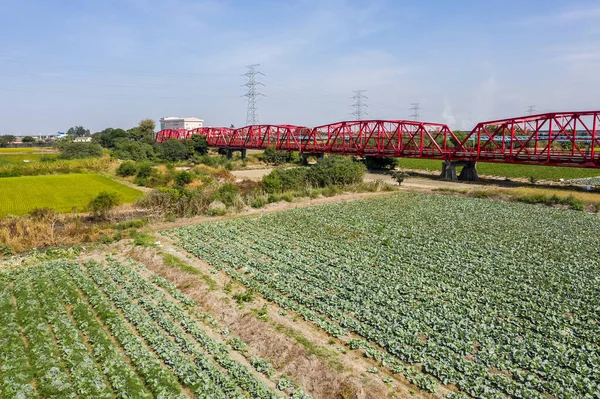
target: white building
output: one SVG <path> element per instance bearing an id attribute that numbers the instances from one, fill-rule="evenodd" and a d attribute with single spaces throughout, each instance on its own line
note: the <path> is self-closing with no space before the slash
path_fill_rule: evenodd
<path id="1" fill-rule="evenodd" d="M 192 117 L 188 118 L 170 117 L 166 117 L 160 119 L 161 130 L 170 129 L 176 130 L 181 129 L 189 130 L 203 127 L 203 121 L 204 120 Z"/>

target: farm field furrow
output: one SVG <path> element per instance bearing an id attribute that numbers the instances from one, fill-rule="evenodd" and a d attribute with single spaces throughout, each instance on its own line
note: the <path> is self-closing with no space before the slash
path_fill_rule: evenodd
<path id="1" fill-rule="evenodd" d="M 598 258 L 600 222 L 595 215 L 544 207 L 476 199 L 414 194 L 401 194 L 388 197 L 298 209 L 290 211 L 184 227 L 164 232 L 188 251 L 229 274 L 283 307 L 291 308 L 333 335 L 356 334 L 364 339 L 350 341 L 351 349 L 363 348 L 366 354 L 426 390 L 435 391 L 437 385 L 428 374 L 477 398 L 543 398 L 549 395 L 560 398 L 598 398 L 600 390 L 600 262 Z"/>
<path id="2" fill-rule="evenodd" d="M 153 274 L 142 265 L 130 261 L 123 263 L 109 258 L 102 262 L 92 261 L 81 264 L 64 261 L 45 262 L 35 266 L 0 272 L 0 397 L 5 398 L 118 398 L 128 397 L 139 398 L 217 398 L 230 399 L 259 398 L 277 399 L 285 396 L 269 386 L 268 378 L 259 376 L 259 372 L 233 359 L 228 346 L 207 334 L 204 326 L 195 316 L 195 303 L 167 281 Z"/>

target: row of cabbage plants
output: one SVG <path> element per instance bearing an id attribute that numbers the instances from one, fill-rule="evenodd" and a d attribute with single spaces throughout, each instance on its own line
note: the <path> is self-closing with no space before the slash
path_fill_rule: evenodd
<path id="1" fill-rule="evenodd" d="M 208 335 L 194 315 L 194 303 L 169 282 L 150 274 L 147 280 L 129 266 L 108 258 L 106 263 L 89 262 L 84 265 L 63 261 L 46 262 L 35 266 L 0 273 L 0 398 L 86 397 L 103 398 L 119 397 L 152 398 L 219 398 L 236 399 L 259 398 L 277 399 L 283 397 L 261 379 L 256 371 L 232 359 L 227 345 Z"/>
<path id="2" fill-rule="evenodd" d="M 598 220 L 596 216 L 536 206 L 432 195 L 400 194 L 391 197 L 314 207 L 254 217 L 179 228 L 164 233 L 178 241 L 182 247 L 261 293 L 268 299 L 294 310 L 336 336 L 357 334 L 365 339 L 365 355 L 381 361 L 429 391 L 436 391 L 436 385 L 424 377 L 414 377 L 421 372 L 434 376 L 444 384 L 453 384 L 473 397 L 490 398 L 544 398 L 548 395 L 564 398 L 600 398 L 600 340 L 598 283 L 600 278 Z"/>

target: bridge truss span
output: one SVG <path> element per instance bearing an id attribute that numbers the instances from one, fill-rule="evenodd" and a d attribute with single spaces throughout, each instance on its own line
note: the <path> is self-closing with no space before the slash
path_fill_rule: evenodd
<path id="1" fill-rule="evenodd" d="M 363 156 L 428 158 L 474 167 L 474 162 L 492 162 L 600 168 L 600 137 L 597 132 L 600 127 L 600 111 L 557 112 L 490 121 L 478 123 L 472 131 L 465 133 L 454 132 L 445 124 L 400 120 L 381 120 L 343 121 L 311 128 L 293 125 L 255 125 L 238 128 L 207 127 L 191 130 L 163 130 L 157 134 L 157 143 L 172 139 L 186 140 L 197 134 L 206 137 L 209 146 L 231 151 L 253 149 L 265 149 L 270 147 L 284 151 L 297 151 L 304 154 L 337 154 Z"/>
<path id="2" fill-rule="evenodd" d="M 587 112 L 549 113 L 479 123 L 462 141 L 461 145 L 449 154 L 449 159 L 456 160 L 528 164 L 587 167 L 600 167 L 600 138 L 597 131 L 600 126 L 600 111 L 585 111 Z"/>

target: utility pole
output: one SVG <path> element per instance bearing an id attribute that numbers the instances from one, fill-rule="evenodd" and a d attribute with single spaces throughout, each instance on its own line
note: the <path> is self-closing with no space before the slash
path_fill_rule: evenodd
<path id="1" fill-rule="evenodd" d="M 354 90 L 355 95 L 351 98 L 355 100 L 352 106 L 354 109 L 353 115 L 355 116 L 356 120 L 362 120 L 364 116 L 368 115 L 368 113 L 362 109 L 369 106 L 364 101 L 369 98 L 363 94 L 367 90 Z"/>
<path id="2" fill-rule="evenodd" d="M 534 115 L 537 111 L 535 107 L 537 107 L 534 105 L 530 105 L 527 107 L 527 111 L 528 115 Z"/>
<path id="3" fill-rule="evenodd" d="M 420 103 L 410 103 L 411 107 L 409 109 L 411 112 L 410 117 L 413 118 L 414 121 L 418 121 L 420 116 Z"/>
<path id="4" fill-rule="evenodd" d="M 266 76 L 256 69 L 261 65 L 259 64 L 247 65 L 248 72 L 242 76 L 248 77 L 248 82 L 242 86 L 248 87 L 248 92 L 242 96 L 248 97 L 247 104 L 247 108 L 246 125 L 255 125 L 260 123 L 260 117 L 257 104 L 259 96 L 265 96 L 257 90 L 257 86 L 263 86 L 265 85 L 257 80 L 258 75 Z"/>

